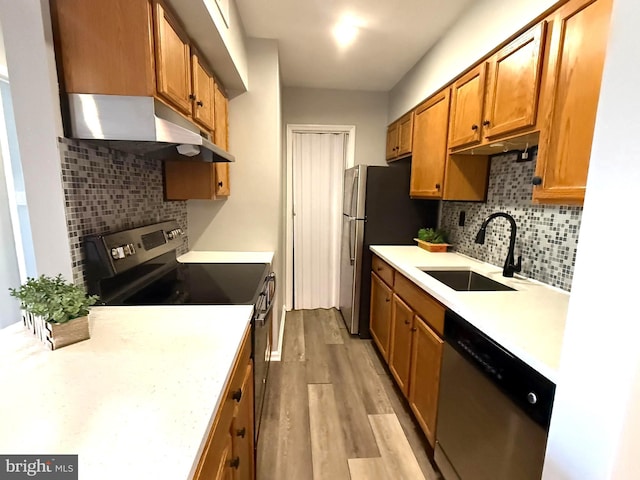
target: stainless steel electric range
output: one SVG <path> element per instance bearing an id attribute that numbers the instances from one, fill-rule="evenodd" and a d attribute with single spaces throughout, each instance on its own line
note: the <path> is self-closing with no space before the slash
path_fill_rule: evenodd
<path id="1" fill-rule="evenodd" d="M 255 422 L 255 443 L 257 446 L 262 408 L 268 375 L 271 350 L 271 325 L 273 300 L 275 295 L 276 281 L 269 264 L 261 263 L 181 263 L 177 261 L 176 250 L 182 243 L 183 232 L 174 220 L 107 234 L 87 236 L 83 242 L 86 260 L 86 273 L 89 293 L 99 295 L 101 305 L 254 305 L 252 321 L 252 353 L 254 362 Z"/>

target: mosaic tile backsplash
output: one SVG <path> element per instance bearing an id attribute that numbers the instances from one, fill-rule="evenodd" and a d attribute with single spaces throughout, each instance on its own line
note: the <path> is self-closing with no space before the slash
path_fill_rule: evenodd
<path id="1" fill-rule="evenodd" d="M 186 253 L 188 249 L 187 207 L 185 201 L 163 201 L 163 174 L 161 161 L 145 159 L 134 155 L 74 140 L 60 139 L 59 144 L 60 149 L 62 178 L 65 198 L 66 215 L 71 252 L 74 284 L 85 284 L 84 269 L 84 253 L 82 247 L 82 237 L 91 234 L 100 234 L 172 219 L 176 219 L 185 233 L 183 244 L 178 250 L 178 254 Z"/>
<path id="2" fill-rule="evenodd" d="M 454 244 L 457 251 L 502 268 L 508 251 L 510 228 L 506 219 L 496 218 L 488 225 L 484 245 L 475 244 L 475 237 L 483 221 L 492 213 L 502 211 L 514 216 L 517 226 L 515 257 L 522 254 L 522 275 L 570 292 L 573 275 L 582 211 L 582 206 L 533 205 L 531 199 L 533 187 L 529 181 L 534 175 L 537 154 L 533 153 L 531 162 L 516 163 L 519 154 L 508 154 L 492 157 L 491 162 L 487 203 L 463 202 L 443 202 L 440 226 L 450 232 L 450 243 Z M 466 213 L 465 226 L 458 225 L 461 210 Z"/>

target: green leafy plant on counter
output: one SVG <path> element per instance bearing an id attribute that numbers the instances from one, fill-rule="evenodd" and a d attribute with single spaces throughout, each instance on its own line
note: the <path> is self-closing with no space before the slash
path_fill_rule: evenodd
<path id="1" fill-rule="evenodd" d="M 431 228 L 421 228 L 418 232 L 418 239 L 427 242 L 437 244 L 448 243 L 448 236 L 447 232 L 441 229 L 437 229 L 435 230 Z"/>
<path id="2" fill-rule="evenodd" d="M 37 278 L 29 278 L 19 289 L 9 288 L 10 295 L 18 299 L 21 304 L 21 308 L 49 322 L 62 324 L 79 317 L 83 317 L 89 313 L 89 307 L 97 302 L 98 297 L 94 295 L 87 296 L 83 288 L 64 280 L 62 276 L 50 277 L 43 275 Z"/>

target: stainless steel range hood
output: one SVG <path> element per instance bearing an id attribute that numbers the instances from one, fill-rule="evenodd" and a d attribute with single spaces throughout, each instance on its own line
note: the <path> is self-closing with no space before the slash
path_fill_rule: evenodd
<path id="1" fill-rule="evenodd" d="M 80 139 L 99 145 L 131 153 L 163 159 L 176 159 L 180 158 L 213 162 L 234 162 L 236 158 L 199 134 L 200 130 L 186 119 L 152 97 L 84 94 L 68 94 L 70 138 Z"/>

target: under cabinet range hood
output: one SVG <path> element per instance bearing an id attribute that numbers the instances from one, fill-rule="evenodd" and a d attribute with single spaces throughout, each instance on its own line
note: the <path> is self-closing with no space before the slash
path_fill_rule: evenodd
<path id="1" fill-rule="evenodd" d="M 211 162 L 235 162 L 235 157 L 211 142 L 200 134 L 200 130 L 192 123 L 168 107 L 152 97 L 87 94 L 68 94 L 68 121 L 66 126 L 70 131 L 69 137 L 127 152 L 162 159 L 177 159 L 182 156 L 187 159 Z"/>

